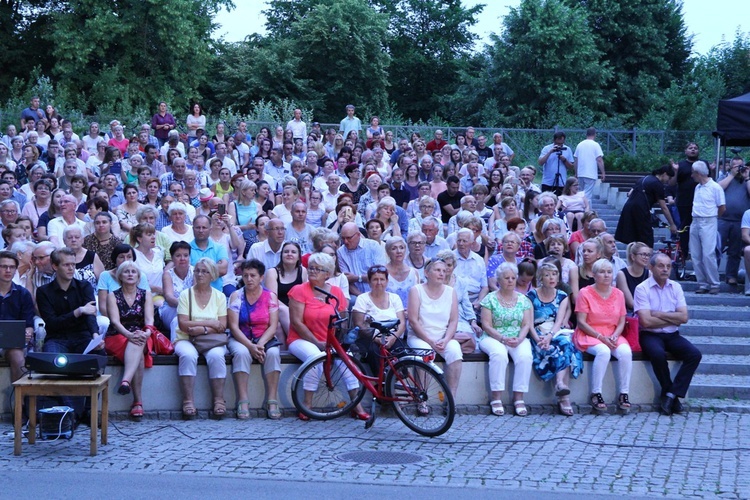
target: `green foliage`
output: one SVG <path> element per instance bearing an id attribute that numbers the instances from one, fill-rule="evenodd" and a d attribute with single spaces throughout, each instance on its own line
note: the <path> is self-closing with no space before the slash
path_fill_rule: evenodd
<path id="1" fill-rule="evenodd" d="M 98 0 L 67 0 L 63 8 L 53 13 L 54 20 L 46 36 L 56 61 L 53 74 L 67 92 L 74 106 L 89 112 L 101 107 L 108 112 L 125 113 L 139 106 L 155 107 L 160 100 L 167 100 L 177 109 L 187 110 L 190 101 L 198 97 L 197 88 L 206 78 L 212 56 L 210 34 L 215 28 L 212 19 L 221 6 L 232 7 L 231 0 L 122 0 L 115 3 Z M 73 32 L 85 36 L 70 36 Z"/>
<path id="2" fill-rule="evenodd" d="M 738 29 L 735 35 L 735 40 L 731 44 L 724 42 L 713 48 L 707 58 L 707 65 L 712 66 L 721 74 L 725 88 L 724 97 L 729 98 L 738 96 L 750 92 L 750 32 L 744 33 Z"/>
<path id="3" fill-rule="evenodd" d="M 448 108 L 447 104 L 455 94 L 460 82 L 460 70 L 471 53 L 476 36 L 470 30 L 483 10 L 484 5 L 479 4 L 467 9 L 460 0 L 372 0 L 377 8 L 390 16 L 390 31 L 393 35 L 387 45 L 392 58 L 392 63 L 389 73 L 389 83 L 398 90 L 391 96 L 400 112 L 414 119 L 426 119 L 436 112 L 445 115 Z"/>
<path id="4" fill-rule="evenodd" d="M 568 6 L 553 0 L 524 0 L 518 8 L 511 10 L 504 20 L 502 36 L 493 38 L 494 45 L 489 48 L 490 58 L 489 76 L 485 82 L 497 97 L 505 123 L 523 127 L 550 127 L 567 117 L 572 121 L 580 122 L 582 118 L 590 120 L 603 116 L 610 104 L 611 97 L 603 90 L 612 75 L 588 31 L 584 8 L 576 6 Z"/>

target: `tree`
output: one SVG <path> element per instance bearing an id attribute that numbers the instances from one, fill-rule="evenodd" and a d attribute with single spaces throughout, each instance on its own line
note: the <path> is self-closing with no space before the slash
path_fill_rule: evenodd
<path id="1" fill-rule="evenodd" d="M 476 36 L 469 30 L 477 21 L 476 17 L 482 12 L 484 5 L 480 4 L 470 8 L 463 7 L 461 0 L 373 0 L 374 6 L 390 16 L 390 31 L 393 35 L 387 46 L 392 59 L 389 77 L 390 85 L 399 91 L 393 93 L 392 97 L 400 113 L 412 118 L 425 120 L 435 113 L 446 115 L 450 98 L 456 91 L 460 82 L 460 70 L 470 56 Z"/>
<path id="2" fill-rule="evenodd" d="M 680 80 L 688 75 L 690 68 L 691 39 L 688 35 L 681 11 L 681 2 L 674 0 L 565 0 L 565 4 L 572 7 L 580 7 L 580 12 L 585 14 L 591 37 L 601 56 L 601 61 L 611 69 L 613 77 L 606 82 L 603 89 L 612 96 L 610 114 L 619 114 L 632 124 L 637 122 L 649 108 L 657 104 L 663 91 L 671 87 L 674 80 Z"/>
<path id="3" fill-rule="evenodd" d="M 210 35 L 215 28 L 212 19 L 220 7 L 233 8 L 232 0 L 120 0 L 116 2 L 105 0 L 68 0 L 62 9 L 54 13 L 54 22 L 47 36 L 57 63 L 54 69 L 60 87 L 72 99 L 77 100 L 73 104 L 85 111 L 92 111 L 97 107 L 128 112 L 138 105 L 152 110 L 160 100 L 172 101 L 174 107 L 187 109 L 188 102 L 197 97 L 197 88 L 206 78 L 212 56 Z"/>
<path id="4" fill-rule="evenodd" d="M 750 33 L 743 33 L 738 29 L 735 38 L 731 44 L 724 42 L 714 47 L 709 54 L 709 62 L 711 66 L 716 68 L 721 74 L 724 82 L 726 91 L 723 97 L 728 98 L 735 97 L 750 92 Z"/>
<path id="5" fill-rule="evenodd" d="M 609 108 L 611 97 L 603 90 L 611 77 L 611 72 L 606 63 L 601 62 L 601 55 L 588 31 L 585 12 L 578 6 L 570 7 L 553 0 L 522 0 L 519 7 L 511 10 L 504 20 L 501 36 L 492 35 L 493 45 L 489 48 L 490 66 L 485 83 L 485 94 L 497 98 L 506 126 L 525 127 L 548 127 L 576 121 L 577 116 L 584 118 L 588 124 L 603 116 Z"/>

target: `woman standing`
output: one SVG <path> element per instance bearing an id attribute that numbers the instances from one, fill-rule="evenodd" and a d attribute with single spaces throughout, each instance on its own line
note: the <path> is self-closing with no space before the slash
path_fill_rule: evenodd
<path id="1" fill-rule="evenodd" d="M 524 393 L 528 391 L 533 357 L 530 343 L 527 337 L 533 327 L 533 309 L 528 297 L 515 291 L 518 274 L 517 265 L 505 261 L 497 268 L 496 277 L 500 288 L 495 292 L 488 294 L 481 302 L 482 327 L 485 333 L 480 340 L 478 347 L 490 357 L 489 365 L 491 398 L 490 406 L 493 414 L 499 416 L 505 415 L 501 395 L 505 388 L 505 380 L 509 353 L 514 361 L 513 394 L 514 411 L 517 416 L 526 416 L 528 411 L 523 400 Z"/>
<path id="2" fill-rule="evenodd" d="M 186 120 L 188 144 L 190 144 L 197 139 L 197 130 L 200 129 L 204 131 L 206 130 L 206 117 L 203 113 L 201 105 L 197 102 L 192 105 L 190 114 L 187 116 Z"/>
<path id="3" fill-rule="evenodd" d="M 169 132 L 176 128 L 176 122 L 173 116 L 167 112 L 167 103 L 163 101 L 158 103 L 158 112 L 152 116 L 151 127 L 154 131 L 154 135 L 158 140 L 160 149 L 167 141 Z"/>
<path id="4" fill-rule="evenodd" d="M 268 418 L 277 420 L 282 417 L 278 400 L 278 387 L 281 368 L 280 357 L 280 344 L 274 336 L 278 325 L 278 300 L 276 295 L 261 286 L 264 277 L 265 265 L 254 258 L 241 264 L 242 277 L 245 286 L 230 295 L 227 315 L 231 336 L 229 340 L 229 349 L 232 355 L 233 376 L 237 393 L 237 418 L 243 420 L 250 417 L 249 409 L 248 384 L 251 365 L 253 359 L 262 364 L 267 386 L 267 398 L 266 405 Z"/>
<path id="5" fill-rule="evenodd" d="M 308 278 L 307 270 L 301 264 L 301 249 L 298 243 L 289 241 L 282 244 L 280 262 L 276 267 L 268 269 L 265 273 L 264 278 L 264 287 L 278 297 L 279 305 L 279 319 L 284 334 L 288 333 L 290 324 L 289 311 L 289 291 L 297 285 L 307 282 Z"/>
<path id="6" fill-rule="evenodd" d="M 602 395 L 603 380 L 611 355 L 618 359 L 619 384 L 618 409 L 628 412 L 631 406 L 628 397 L 630 380 L 632 369 L 632 352 L 626 339 L 621 336 L 625 323 L 626 310 L 623 293 L 612 285 L 613 275 L 612 263 L 604 259 L 598 259 L 593 266 L 595 284 L 581 289 L 575 308 L 577 315 L 577 327 L 574 334 L 574 341 L 577 348 L 594 355 L 590 400 L 593 410 L 599 414 L 608 410 Z"/>
<path id="7" fill-rule="evenodd" d="M 130 412 L 131 418 L 140 419 L 144 413 L 142 401 L 143 368 L 149 368 L 154 364 L 150 354 L 152 349 L 151 334 L 146 327 L 153 326 L 153 306 L 150 292 L 139 288 L 140 271 L 134 262 L 125 262 L 117 268 L 116 279 L 122 287 L 107 296 L 110 325 L 105 338 L 105 348 L 108 354 L 118 359 L 124 366 L 122 380 L 117 392 L 121 395 L 134 394 Z"/>
<path id="8" fill-rule="evenodd" d="M 625 244 L 637 241 L 643 242 L 650 248 L 654 247 L 653 229 L 650 224 L 651 216 L 651 209 L 657 202 L 669 224 L 671 233 L 677 233 L 677 228 L 666 203 L 665 186 L 675 174 L 675 170 L 669 165 L 663 165 L 648 176 L 641 178 L 632 189 L 622 210 L 615 234 L 616 239 Z"/>
<path id="9" fill-rule="evenodd" d="M 452 394 L 456 396 L 462 368 L 462 353 L 459 343 L 453 338 L 458 324 L 458 301 L 455 291 L 450 287 L 445 285 L 446 267 L 445 263 L 437 259 L 433 259 L 426 264 L 425 271 L 426 282 L 410 288 L 408 299 L 409 334 L 407 342 L 410 347 L 436 350 L 446 362 L 445 377 Z M 424 413 L 430 410 L 422 403 L 418 408 L 418 412 Z"/>
<path id="10" fill-rule="evenodd" d="M 569 380 L 571 375 L 577 379 L 584 367 L 581 352 L 576 349 L 569 335 L 560 333 L 561 329 L 566 328 L 571 313 L 568 295 L 557 289 L 559 274 L 557 267 L 551 263 L 542 263 L 537 273 L 538 287 L 527 294 L 534 310 L 534 328 L 530 332 L 533 356 L 533 369 L 544 382 L 555 379 L 555 393 L 558 398 L 558 406 L 560 413 L 566 416 L 572 416 L 573 412 L 569 398 Z"/>
<path id="11" fill-rule="evenodd" d="M 178 316 L 178 328 L 176 332 L 175 353 L 179 358 L 179 373 L 182 398 L 182 411 L 184 419 L 193 419 L 197 413 L 194 403 L 194 388 L 199 353 L 192 339 L 210 334 L 225 334 L 227 326 L 227 301 L 225 295 L 211 286 L 212 282 L 218 278 L 218 268 L 209 258 L 200 258 L 194 266 L 194 284 L 180 294 L 177 312 Z M 213 403 L 213 416 L 219 419 L 225 415 L 226 405 L 223 395 L 226 376 L 225 345 L 217 345 L 200 353 L 205 357 L 208 368 L 208 373 Z"/>
<path id="12" fill-rule="evenodd" d="M 339 313 L 347 314 L 347 301 L 341 289 L 325 282 L 335 270 L 335 261 L 330 256 L 320 253 L 310 255 L 308 267 L 309 281 L 293 287 L 289 292 L 290 327 L 288 339 L 289 352 L 303 362 L 318 354 L 325 348 L 330 317 L 335 313 L 333 304 L 326 303 L 326 295 L 316 289 L 319 288 L 337 297 L 339 304 Z M 342 372 L 351 398 L 356 395 L 360 383 L 348 369 Z M 352 418 L 368 421 L 371 416 L 365 412 L 359 403 L 352 411 Z M 312 391 L 305 391 L 306 402 L 311 405 Z M 297 418 L 306 421 L 310 418 L 300 413 Z"/>

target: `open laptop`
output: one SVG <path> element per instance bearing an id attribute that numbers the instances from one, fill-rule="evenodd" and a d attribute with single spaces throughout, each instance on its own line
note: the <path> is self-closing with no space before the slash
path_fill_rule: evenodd
<path id="1" fill-rule="evenodd" d="M 0 349 L 7 349 L 22 348 L 26 347 L 25 333 L 26 323 L 24 320 L 0 320 Z"/>

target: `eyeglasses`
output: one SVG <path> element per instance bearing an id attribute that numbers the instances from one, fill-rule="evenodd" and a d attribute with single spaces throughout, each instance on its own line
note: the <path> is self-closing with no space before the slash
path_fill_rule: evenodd
<path id="1" fill-rule="evenodd" d="M 308 273 L 319 273 L 328 272 L 328 270 L 326 269 L 321 268 L 317 267 L 308 267 Z"/>
<path id="2" fill-rule="evenodd" d="M 653 255 L 652 252 L 642 252 L 634 254 L 641 257 L 649 257 L 649 258 Z"/>
<path id="3" fill-rule="evenodd" d="M 0 265 L 0 270 L 8 271 L 9 270 L 13 270 L 17 269 L 17 266 L 15 265 Z"/>
<path id="4" fill-rule="evenodd" d="M 210 272 L 206 269 L 194 269 L 193 274 L 210 274 Z"/>
<path id="5" fill-rule="evenodd" d="M 425 244 L 425 242 L 421 241 L 413 241 L 408 243 L 410 244 L 408 245 L 420 246 L 424 246 Z"/>
<path id="6" fill-rule="evenodd" d="M 348 241 L 354 238 L 358 233 L 355 233 L 349 236 L 343 236 L 342 234 L 341 239 L 344 241 Z"/>

